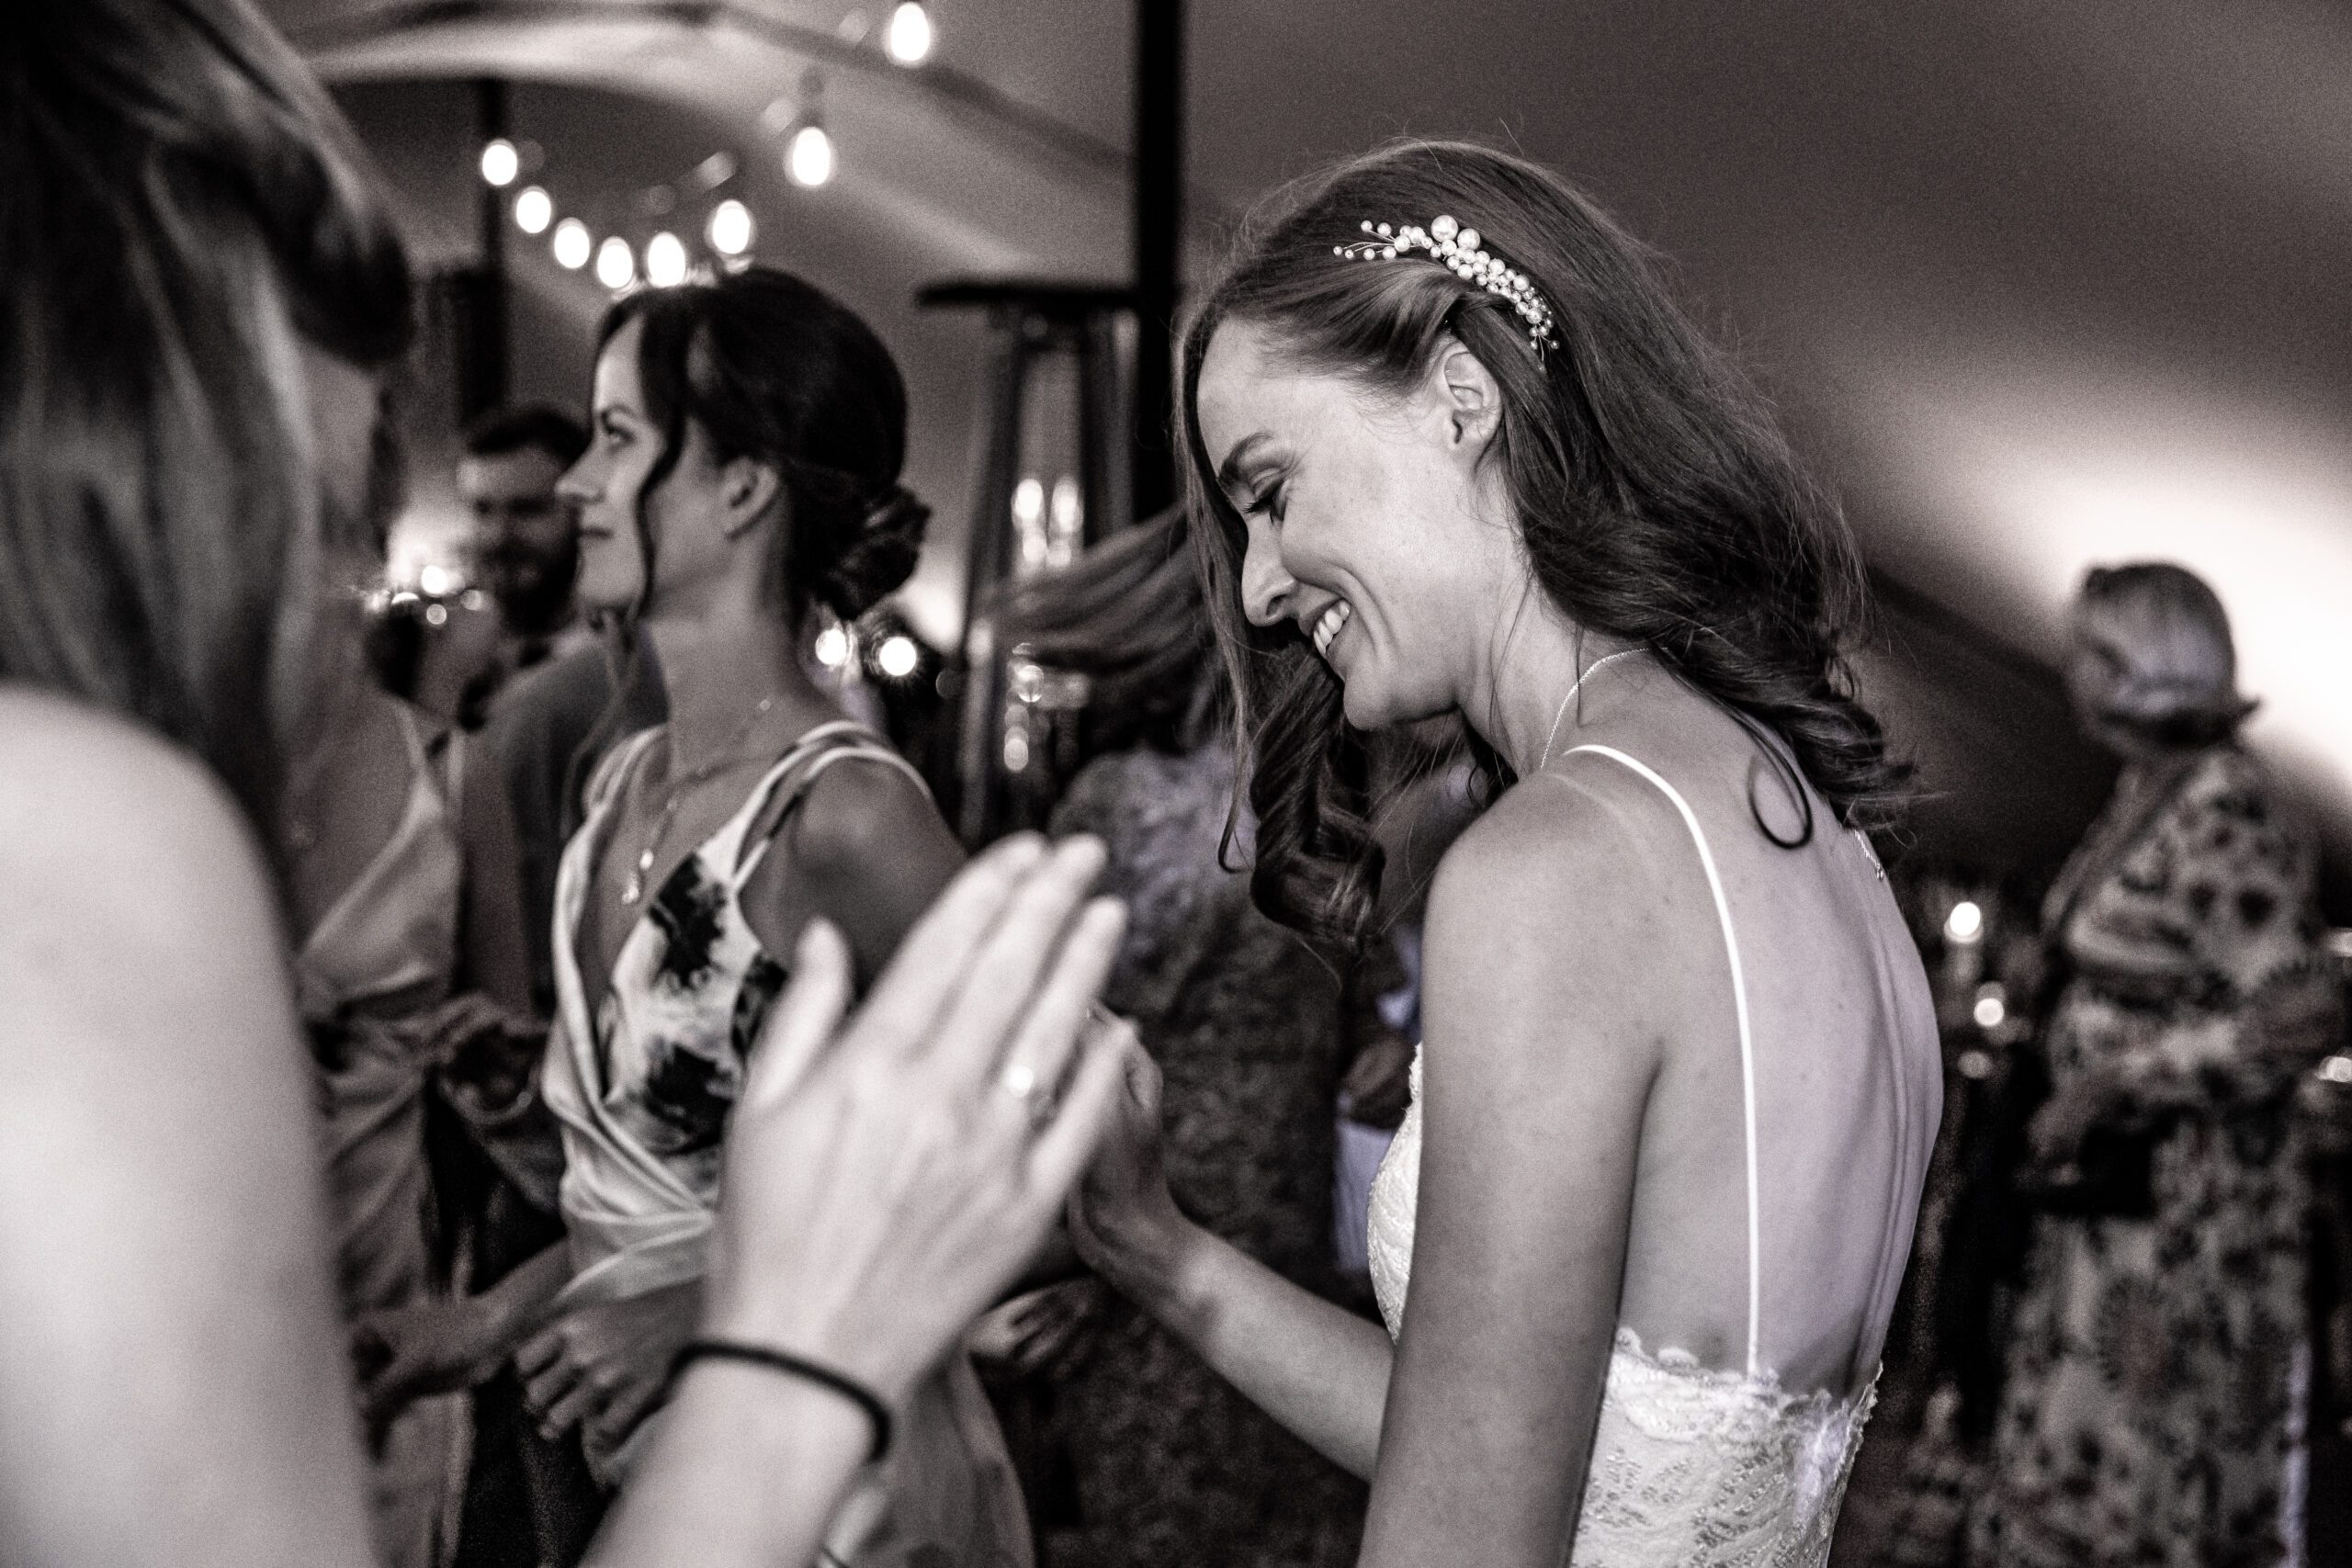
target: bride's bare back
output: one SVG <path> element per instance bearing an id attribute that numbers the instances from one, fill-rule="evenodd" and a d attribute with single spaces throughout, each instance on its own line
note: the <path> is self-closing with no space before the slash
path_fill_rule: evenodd
<path id="1" fill-rule="evenodd" d="M 1909 1249 L 1917 1204 L 1940 1110 L 1941 1072 L 1930 996 L 1917 950 L 1870 849 L 1814 796 L 1812 840 L 1791 850 L 1767 838 L 1756 812 L 1783 841 L 1803 832 L 1800 807 L 1755 741 L 1724 715 L 1655 671 L 1643 671 L 1600 714 L 1623 722 L 1579 731 L 1579 743 L 1610 743 L 1648 765 L 1679 792 L 1698 819 L 1721 877 L 1740 956 L 1754 1061 L 1756 1206 L 1761 1290 L 1758 1359 L 1789 1389 L 1849 1393 L 1871 1377 Z M 1545 827 L 1622 835 L 1645 868 L 1639 881 L 1603 895 L 1629 916 L 1618 940 L 1559 961 L 1585 964 L 1671 1004 L 1686 1027 L 1665 1035 L 1640 1127 L 1620 1318 L 1649 1345 L 1684 1348 L 1707 1367 L 1738 1368 L 1745 1354 L 1749 1222 L 1742 1073 L 1731 965 L 1704 866 L 1679 810 L 1657 787 L 1597 752 L 1561 758 L 1520 803 Z"/>

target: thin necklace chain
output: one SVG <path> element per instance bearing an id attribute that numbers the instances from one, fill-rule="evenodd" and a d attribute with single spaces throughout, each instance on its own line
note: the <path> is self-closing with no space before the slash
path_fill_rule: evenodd
<path id="1" fill-rule="evenodd" d="M 1573 682 L 1558 706 L 1536 772 L 1542 772 L 1547 764 L 1561 724 L 1569 706 L 1587 680 L 1597 671 L 1616 661 L 1644 651 L 1637 648 L 1623 649 L 1598 660 L 1585 669 Z"/>
<path id="2" fill-rule="evenodd" d="M 646 894 L 648 876 L 679 809 L 685 792 L 741 760 L 741 749 L 761 719 L 772 710 L 776 700 L 773 694 L 762 698 L 737 730 L 714 752 L 714 760 L 673 781 L 650 837 L 636 858 L 622 892 L 623 906 L 634 907 Z"/>

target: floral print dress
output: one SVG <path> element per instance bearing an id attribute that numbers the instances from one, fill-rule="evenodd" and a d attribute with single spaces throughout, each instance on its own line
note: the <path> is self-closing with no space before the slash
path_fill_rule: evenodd
<path id="1" fill-rule="evenodd" d="M 762 1022 L 788 977 L 786 965 L 763 944 L 741 904 L 745 887 L 821 772 L 849 761 L 921 777 L 873 731 L 841 721 L 807 731 L 763 776 L 741 807 L 652 891 L 616 956 L 608 990 L 591 1007 L 575 945 L 595 865 L 627 778 L 665 732 L 654 728 L 616 749 L 591 787 L 587 818 L 567 848 L 558 883 L 554 956 L 560 1010 L 543 1077 L 542 1094 L 563 1127 L 566 1162 L 560 1199 L 575 1272 L 556 1309 L 631 1297 L 702 1274 L 722 1174 L 725 1134 Z M 866 1468 L 835 1515 L 819 1561 L 831 1568 L 1029 1568 L 1034 1555 L 1016 1480 L 985 1394 L 966 1359 L 957 1356 L 916 1389 L 899 1412 L 897 1439 L 884 1461 Z M 591 1447 L 587 1458 L 602 1482 L 621 1484 L 650 1434 L 657 1413 L 610 1453 Z"/>
<path id="2" fill-rule="evenodd" d="M 2304 1180 L 2288 1134 L 2294 1080 L 2329 1046 L 2334 993 L 2318 959 L 2312 845 L 2276 804 L 2268 781 L 2245 753 L 2226 746 L 2181 761 L 2172 780 L 2111 806 L 2053 891 L 2046 916 L 2072 975 L 2049 1021 L 2046 1047 L 2054 1096 L 2096 1076 L 2103 1086 L 2101 1129 L 2149 1138 L 2148 1202 L 2125 1213 L 2039 1215 L 2017 1306 L 1986 1490 L 1973 1522 L 1972 1560 L 1983 1566 L 2225 1568 L 2294 1562 L 2292 1419 L 2304 1331 Z"/>

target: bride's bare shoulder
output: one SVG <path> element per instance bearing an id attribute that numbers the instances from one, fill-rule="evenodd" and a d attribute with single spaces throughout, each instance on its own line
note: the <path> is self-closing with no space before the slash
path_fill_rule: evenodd
<path id="1" fill-rule="evenodd" d="M 267 910 L 266 883 L 243 818 L 216 778 L 191 754 L 149 730 L 86 705 L 33 688 L 0 684 L 0 908 L 31 919 L 81 919 L 127 921 L 126 934 L 161 920 L 191 920 L 217 926 L 220 917 Z"/>
<path id="2" fill-rule="evenodd" d="M 1573 990 L 1579 1007 L 1597 1007 L 1603 994 L 1622 991 L 1630 967 L 1674 961 L 1688 945 L 1707 891 L 1702 881 L 1680 874 L 1672 836 L 1681 829 L 1671 807 L 1638 777 L 1594 767 L 1537 775 L 1512 787 L 1456 840 L 1441 863 L 1430 893 L 1427 933 L 1432 973 L 1442 966 L 1470 977 L 1479 991 L 1501 989 L 1539 998 L 1547 1006 L 1566 1005 Z"/>

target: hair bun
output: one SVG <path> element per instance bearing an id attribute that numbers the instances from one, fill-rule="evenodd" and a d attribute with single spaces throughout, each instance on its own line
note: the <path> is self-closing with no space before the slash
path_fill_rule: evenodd
<path id="1" fill-rule="evenodd" d="M 819 596 L 843 619 L 854 619 L 907 581 L 914 570 L 931 513 L 927 505 L 902 486 L 894 484 L 865 508 L 859 529 L 837 560 L 822 573 L 818 585 Z"/>

